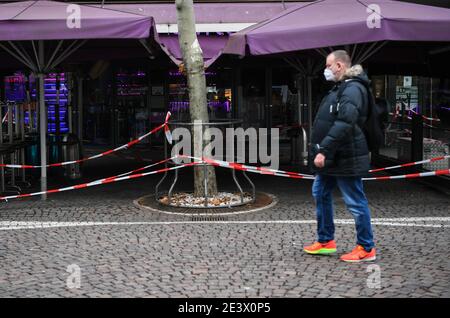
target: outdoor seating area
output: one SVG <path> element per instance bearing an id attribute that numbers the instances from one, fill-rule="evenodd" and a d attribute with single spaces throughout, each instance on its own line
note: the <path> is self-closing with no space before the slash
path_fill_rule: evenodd
<path id="1" fill-rule="evenodd" d="M 438 120 L 431 125 L 428 119 L 423 120 L 424 136 L 442 142 L 444 149 L 448 132 L 445 92 L 446 79 L 442 79 L 443 48 L 448 38 L 445 29 L 449 21 L 442 8 L 385 0 L 382 6 L 388 13 L 382 27 L 366 28 L 368 2 L 348 0 L 342 5 L 326 0 L 312 3 L 290 3 L 283 7 L 272 4 L 236 4 L 232 10 L 251 9 L 256 13 L 251 17 L 230 14 L 223 17 L 224 24 L 239 21 L 241 28 L 224 33 L 199 32 L 199 40 L 204 50 L 208 113 L 211 119 L 243 120 L 243 127 L 279 128 L 280 159 L 282 164 L 311 167 L 308 157 L 311 128 L 320 98 L 328 89 L 319 79 L 324 59 L 331 49 L 343 48 L 348 50 L 355 64 L 362 63 L 373 79 L 375 95 L 389 101 L 395 114 L 401 111 L 401 118 L 409 116 L 406 112 L 419 111 L 424 117 Z M 3 23 L 10 22 L 17 29 L 15 33 L 3 32 L 0 41 L 0 53 L 14 68 L 3 65 L 5 80 L 0 100 L 33 106 L 34 119 L 27 124 L 27 133 L 14 126 L 16 140 L 7 139 L 7 144 L 16 143 L 16 148 L 4 143 L 2 159 L 12 164 L 40 165 L 41 190 L 46 191 L 47 164 L 63 161 L 63 147 L 68 138 L 79 140 L 78 154 L 70 157 L 80 157 L 84 145 L 99 143 L 105 147 L 124 144 L 160 124 L 165 113 L 171 110 L 173 120 L 185 120 L 190 117 L 186 78 L 179 69 L 182 57 L 176 34 L 162 26 L 176 22 L 175 8 L 169 5 L 106 4 L 102 6 L 81 6 L 87 22 L 80 32 L 66 27 L 66 6 L 63 2 L 50 1 L 1 3 Z M 424 151 L 421 159 L 412 149 L 424 146 L 420 138 L 411 138 L 418 128 L 393 115 L 386 134 L 386 147 L 380 150 L 379 155 L 402 162 L 429 158 L 430 151 Z M 198 4 L 199 24 L 209 21 L 209 14 L 216 14 L 217 7 L 207 4 Z M 428 54 L 428 74 L 421 74 L 420 61 L 415 61 L 411 45 L 422 54 Z M 409 76 L 399 69 L 393 73 L 379 70 L 380 63 L 386 68 L 401 67 L 410 68 L 413 73 Z M 5 169 L 11 183 L 16 184 L 16 174 L 25 175 L 24 171 Z M 148 146 L 162 145 L 163 140 L 156 135 L 143 142 Z M 4 139 L 11 137 L 12 122 L 3 122 Z M 39 32 L 33 29 L 36 22 L 47 15 L 52 19 L 39 26 Z M 122 55 L 125 48 L 137 58 L 135 62 Z M 351 32 L 356 22 L 363 33 Z M 418 30 L 413 34 L 407 30 L 413 23 Z M 319 21 L 312 18 L 318 14 L 327 16 Z M 334 35 L 340 32 L 346 34 L 345 40 Z M 20 148 L 19 141 L 33 144 Z M 34 157 L 26 157 L 33 147 Z M 109 57 L 103 55 L 103 50 L 109 50 Z M 444 103 L 432 105 L 434 99 Z M 31 113 L 25 106 L 24 115 Z M 173 13 L 166 16 L 160 10 Z M 446 154 L 444 150 L 433 154 Z M 110 23 L 114 28 L 103 27 Z M 78 172 L 67 175 L 82 175 Z"/>
<path id="2" fill-rule="evenodd" d="M 22 165 L 26 165 L 26 153 L 31 153 L 33 146 L 37 148 L 37 143 L 33 142 L 27 134 L 31 129 L 25 129 L 25 113 L 23 105 L 12 103 L 0 104 L 0 118 L 2 118 L 2 128 L 0 131 L 0 164 Z M 25 190 L 31 186 L 26 170 L 6 169 L 2 165 L 1 170 L 1 182 L 0 193 L 4 194 L 9 193 L 21 194 Z M 3 133 L 3 126 L 7 126 L 7 130 Z M 30 111 L 27 116 L 32 116 Z M 32 121 L 31 117 L 28 118 Z"/>
<path id="3" fill-rule="evenodd" d="M 443 298 L 450 296 L 450 270 L 447 253 L 450 231 L 450 0 L 135 0 L 0 0 L 0 298 L 175 298 L 160 311 L 170 315 L 189 312 L 204 316 L 242 312 L 289 316 L 299 308 L 298 298 Z"/>

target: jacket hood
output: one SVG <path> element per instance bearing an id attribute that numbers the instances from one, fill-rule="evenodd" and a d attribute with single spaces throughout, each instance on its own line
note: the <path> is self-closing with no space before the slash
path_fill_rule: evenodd
<path id="1" fill-rule="evenodd" d="M 350 79 L 357 79 L 368 84 L 370 84 L 370 81 L 360 64 L 357 64 L 347 69 L 343 77 L 343 80 Z"/>

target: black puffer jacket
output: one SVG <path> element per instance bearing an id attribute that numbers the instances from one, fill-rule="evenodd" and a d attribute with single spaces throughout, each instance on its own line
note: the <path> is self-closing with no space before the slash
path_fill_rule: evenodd
<path id="1" fill-rule="evenodd" d="M 312 128 L 311 145 L 312 162 L 319 151 L 326 156 L 325 167 L 320 169 L 313 165 L 315 172 L 320 174 L 338 176 L 362 176 L 368 173 L 370 165 L 369 152 L 365 136 L 361 128 L 366 120 L 368 112 L 368 91 L 360 81 L 370 82 L 367 76 L 360 65 L 355 65 L 347 70 L 344 80 L 336 84 L 323 99 L 321 103 Z M 343 81 L 346 81 L 339 104 L 337 102 L 337 96 L 340 85 L 343 85 Z"/>

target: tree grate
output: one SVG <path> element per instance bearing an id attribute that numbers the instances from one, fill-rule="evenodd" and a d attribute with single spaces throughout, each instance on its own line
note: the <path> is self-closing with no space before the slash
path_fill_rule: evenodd
<path id="1" fill-rule="evenodd" d="M 192 216 L 191 219 L 191 221 L 199 222 L 212 221 L 227 221 L 228 219 L 227 217 L 221 216 Z"/>

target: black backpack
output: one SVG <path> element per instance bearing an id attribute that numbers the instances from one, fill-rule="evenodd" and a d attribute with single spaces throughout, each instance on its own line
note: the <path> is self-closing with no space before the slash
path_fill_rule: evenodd
<path id="1" fill-rule="evenodd" d="M 383 107 L 375 102 L 375 99 L 370 86 L 367 82 L 358 80 L 356 77 L 355 79 L 351 79 L 344 82 L 340 85 L 337 96 L 338 103 L 348 83 L 352 81 L 356 81 L 361 84 L 366 88 L 368 99 L 368 115 L 366 120 L 364 124 L 361 128 L 366 138 L 367 144 L 370 152 L 378 151 L 377 150 L 384 145 L 385 127 L 383 121 L 383 119 L 386 115 L 387 110 Z"/>

